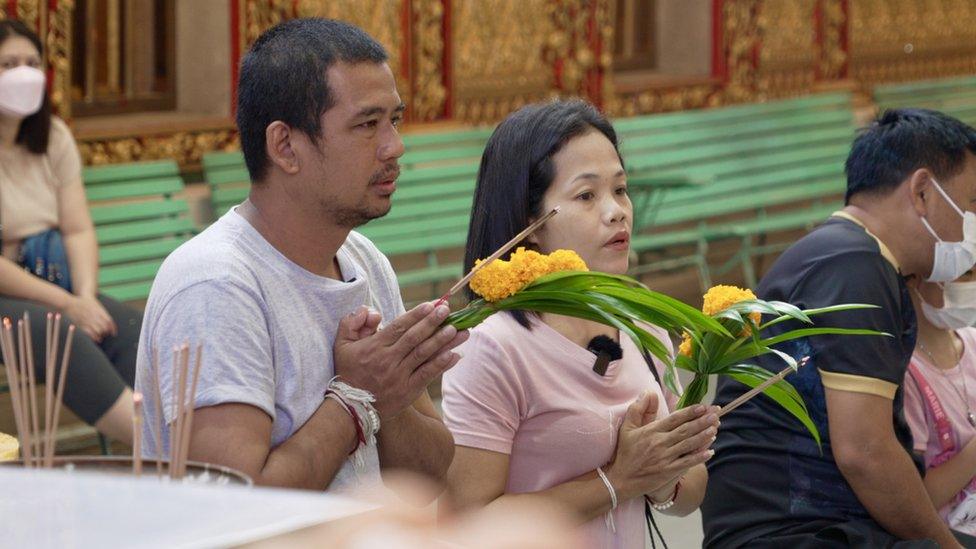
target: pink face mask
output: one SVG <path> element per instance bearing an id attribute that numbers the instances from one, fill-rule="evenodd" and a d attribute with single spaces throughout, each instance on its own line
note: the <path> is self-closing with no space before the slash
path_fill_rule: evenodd
<path id="1" fill-rule="evenodd" d="M 19 119 L 25 118 L 37 112 L 41 107 L 44 97 L 46 78 L 44 72 L 39 69 L 23 65 L 0 73 L 0 114 Z"/>

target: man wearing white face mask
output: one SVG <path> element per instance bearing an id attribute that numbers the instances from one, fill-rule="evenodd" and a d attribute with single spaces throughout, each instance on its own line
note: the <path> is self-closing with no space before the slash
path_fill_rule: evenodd
<path id="1" fill-rule="evenodd" d="M 971 327 L 976 323 L 976 282 L 970 272 L 960 280 L 943 284 L 913 281 L 913 300 L 919 312 L 917 345 L 905 381 L 905 414 L 913 435 L 915 452 L 923 456 L 926 468 L 924 484 L 941 517 L 954 529 L 976 535 L 976 397 L 976 328 Z"/>
<path id="2" fill-rule="evenodd" d="M 874 304 L 878 308 L 830 314 L 817 321 L 825 325 L 877 329 L 892 337 L 856 337 L 814 336 L 779 346 L 795 358 L 810 356 L 809 365 L 787 378 L 802 395 L 823 439 L 820 447 L 801 426 L 766 398 L 754 399 L 724 417 L 708 468 L 710 482 L 702 509 L 706 547 L 790 547 L 794 549 L 830 547 L 976 547 L 976 538 L 951 530 L 939 516 L 923 481 L 924 462 L 916 450 L 904 412 L 906 371 L 916 343 L 916 310 L 911 300 L 910 280 L 946 281 L 946 305 L 955 305 L 965 290 L 951 282 L 971 269 L 976 258 L 976 175 L 976 129 L 935 111 L 909 109 L 886 112 L 856 139 L 847 161 L 847 206 L 782 253 L 755 292 L 761 299 L 786 301 L 808 309 L 844 302 Z M 719 381 L 715 403 L 722 406 L 747 389 L 733 380 Z M 935 315 L 956 320 L 969 314 L 948 306 Z M 760 357 L 759 365 L 772 370 L 779 368 Z M 770 335 L 796 326 L 774 326 Z"/>

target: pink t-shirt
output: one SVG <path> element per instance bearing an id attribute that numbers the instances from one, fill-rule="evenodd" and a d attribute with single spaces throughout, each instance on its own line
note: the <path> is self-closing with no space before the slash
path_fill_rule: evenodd
<path id="1" fill-rule="evenodd" d="M 948 370 L 939 370 L 926 354 L 917 348 L 912 358 L 925 380 L 932 388 L 944 409 L 951 426 L 955 451 L 960 451 L 976 434 L 976 429 L 968 421 L 966 403 L 961 398 L 965 386 L 967 400 L 972 411 L 976 414 L 976 328 L 965 328 L 956 331 L 963 344 L 963 351 L 959 364 Z M 914 439 L 914 451 L 923 453 L 927 470 L 932 467 L 932 462 L 942 451 L 934 418 L 918 386 L 909 374 L 905 374 L 904 411 Z M 939 510 L 944 519 L 954 506 L 951 502 Z"/>
<path id="2" fill-rule="evenodd" d="M 668 391 L 666 399 L 638 348 L 625 334 L 620 337 L 624 358 L 610 363 L 604 377 L 592 371 L 595 356 L 531 315 L 532 331 L 525 330 L 509 313 L 499 313 L 472 330 L 470 338 L 460 350 L 464 358 L 443 376 L 443 416 L 458 445 L 493 451 L 510 455 L 507 493 L 523 493 L 544 490 L 578 477 L 608 463 L 614 455 L 618 428 L 628 406 L 646 389 L 659 394 L 658 418 L 665 417 L 678 399 Z M 611 533 L 602 516 L 583 525 L 583 532 L 592 547 L 620 548 L 643 547 L 645 534 L 644 506 L 640 497 L 619 503 L 614 515 L 616 534 Z M 664 330 L 652 326 L 649 330 L 672 352 L 672 345 Z M 655 359 L 655 365 L 663 380 L 663 366 Z"/>

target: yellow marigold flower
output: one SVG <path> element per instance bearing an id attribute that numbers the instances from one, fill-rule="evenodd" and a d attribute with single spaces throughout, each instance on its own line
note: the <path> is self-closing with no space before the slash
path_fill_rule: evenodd
<path id="1" fill-rule="evenodd" d="M 537 279 L 551 273 L 567 270 L 588 270 L 584 261 L 572 250 L 557 250 L 547 256 L 532 250 L 527 250 L 520 246 L 511 256 L 509 260 L 496 260 L 476 273 L 470 283 L 471 289 L 490 303 L 509 297 Z M 482 260 L 477 260 L 476 266 L 480 264 Z"/>
<path id="2" fill-rule="evenodd" d="M 570 270 L 583 271 L 588 271 L 588 267 L 585 263 L 573 250 L 555 250 L 555 251 L 548 255 L 550 266 L 550 272 L 554 272 Z"/>
<path id="3" fill-rule="evenodd" d="M 683 339 L 678 349 L 678 354 L 691 358 L 692 356 L 692 347 L 693 341 L 691 337 L 688 333 L 683 333 Z"/>
<path id="4" fill-rule="evenodd" d="M 704 298 L 702 310 L 705 314 L 712 315 L 716 314 L 739 302 L 757 299 L 757 296 L 750 290 L 728 285 L 716 285 L 709 289 Z M 749 313 L 749 317 L 758 325 L 761 321 L 761 313 L 757 312 Z M 747 328 L 742 335 L 749 335 L 751 331 Z"/>

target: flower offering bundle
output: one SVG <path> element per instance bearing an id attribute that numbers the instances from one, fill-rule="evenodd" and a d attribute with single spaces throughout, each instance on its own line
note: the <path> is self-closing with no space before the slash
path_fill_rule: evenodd
<path id="1" fill-rule="evenodd" d="M 496 260 L 484 265 L 476 264 L 470 287 L 480 297 L 449 316 L 445 322 L 461 329 L 473 328 L 496 312 L 517 310 L 564 315 L 598 322 L 617 329 L 631 338 L 640 349 L 654 355 L 667 365 L 663 381 L 671 392 L 681 395 L 678 408 L 700 403 L 708 392 L 710 375 L 726 375 L 770 397 L 803 424 L 819 443 L 819 434 L 799 393 L 778 374 L 745 362 L 761 355 L 776 354 L 792 371 L 798 368 L 797 360 L 772 347 L 787 340 L 820 335 L 887 335 L 878 331 L 814 326 L 811 317 L 826 313 L 875 307 L 871 305 L 843 304 L 818 309 L 802 310 L 790 304 L 758 300 L 752 292 L 731 286 L 715 286 L 706 294 L 702 311 L 661 293 L 653 291 L 631 277 L 589 271 L 584 261 L 572 250 L 558 250 L 546 255 L 519 247 L 507 260 Z M 665 346 L 645 329 L 645 325 L 654 325 L 684 336 L 678 353 L 672 357 Z M 768 327 L 793 319 L 806 326 L 766 338 L 761 335 Z M 684 393 L 678 390 L 676 367 L 695 374 Z"/>

